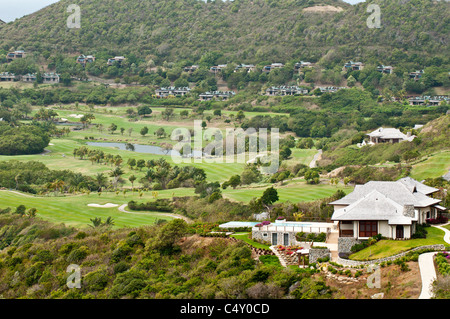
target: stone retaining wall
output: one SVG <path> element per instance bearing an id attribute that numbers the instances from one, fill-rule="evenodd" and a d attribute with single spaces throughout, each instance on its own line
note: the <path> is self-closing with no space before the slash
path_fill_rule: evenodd
<path id="1" fill-rule="evenodd" d="M 323 258 L 329 257 L 331 260 L 331 254 L 330 249 L 326 248 L 327 249 L 310 248 L 309 251 L 309 263 L 316 263 L 318 259 Z"/>
<path id="2" fill-rule="evenodd" d="M 351 247 L 355 245 L 355 244 L 359 244 L 363 241 L 361 240 L 359 240 L 353 237 L 339 237 L 338 240 L 338 252 L 341 253 L 351 253 Z"/>
<path id="3" fill-rule="evenodd" d="M 445 246 L 441 244 L 437 245 L 432 245 L 417 247 L 402 253 L 396 255 L 383 258 L 374 260 L 366 261 L 357 261 L 346 259 L 345 259 L 338 257 L 337 261 L 336 262 L 344 266 L 357 266 L 374 264 L 383 262 L 388 261 L 392 261 L 402 257 L 412 252 L 424 249 L 437 250 L 444 250 Z"/>

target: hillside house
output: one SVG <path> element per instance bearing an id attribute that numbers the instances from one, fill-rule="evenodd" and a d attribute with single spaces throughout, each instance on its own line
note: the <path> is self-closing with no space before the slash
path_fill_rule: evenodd
<path id="1" fill-rule="evenodd" d="M 364 68 L 364 64 L 361 62 L 356 62 L 350 61 L 344 64 L 344 70 L 347 71 L 359 71 L 363 69 Z"/>
<path id="2" fill-rule="evenodd" d="M 200 67 L 197 65 L 193 65 L 191 66 L 187 66 L 183 68 L 184 73 L 185 72 L 192 73 L 198 69 Z"/>
<path id="3" fill-rule="evenodd" d="M 7 62 L 11 62 L 16 59 L 26 58 L 27 54 L 26 52 L 22 50 L 17 50 L 19 51 L 9 52 L 6 56 Z"/>
<path id="4" fill-rule="evenodd" d="M 122 63 L 125 59 L 125 57 L 121 56 L 117 56 L 113 58 L 109 58 L 107 62 L 107 65 L 110 66 L 117 64 L 117 65 L 121 65 Z"/>
<path id="5" fill-rule="evenodd" d="M 377 71 L 382 73 L 385 74 L 391 74 L 393 73 L 393 69 L 395 69 L 391 66 L 387 66 L 381 65 L 377 67 Z"/>
<path id="6" fill-rule="evenodd" d="M 308 94 L 308 89 L 299 87 L 297 86 L 280 86 L 278 87 L 271 87 L 267 89 L 266 90 L 266 95 L 271 96 L 278 96 L 297 95 L 301 95 Z"/>
<path id="7" fill-rule="evenodd" d="M 46 84 L 55 84 L 60 82 L 60 78 L 59 74 L 53 73 L 45 73 L 42 75 L 43 83 Z"/>
<path id="8" fill-rule="evenodd" d="M 162 87 L 162 88 L 155 90 L 155 93 L 158 98 L 165 98 L 173 96 L 174 97 L 182 97 L 190 93 L 190 88 L 186 87 Z"/>
<path id="9" fill-rule="evenodd" d="M 312 67 L 313 65 L 313 63 L 309 62 L 301 61 L 297 63 L 295 63 L 294 68 L 294 72 L 299 72 L 304 68 L 308 67 Z"/>
<path id="10" fill-rule="evenodd" d="M 416 230 L 417 224 L 424 224 L 428 218 L 435 218 L 447 209 L 439 205 L 442 200 L 432 198 L 431 195 L 439 190 L 421 183 L 409 177 L 394 182 L 388 181 L 372 181 L 362 185 L 357 185 L 352 193 L 336 201 L 330 203 L 334 208 L 334 212 L 331 218 L 332 221 L 338 222 L 339 238 L 352 238 L 356 240 L 365 240 L 378 234 L 391 239 L 410 239 Z M 346 240 L 341 240 L 339 244 L 345 245 Z"/>
<path id="11" fill-rule="evenodd" d="M 14 73 L 4 72 L 2 73 L 0 73 L 0 82 L 12 82 L 17 81 L 19 80 L 19 76 L 15 75 Z"/>
<path id="12" fill-rule="evenodd" d="M 90 55 L 84 56 L 86 55 L 79 55 L 81 56 L 77 57 L 76 63 L 82 64 L 84 67 L 87 63 L 91 63 L 95 62 L 95 56 Z"/>
<path id="13" fill-rule="evenodd" d="M 450 103 L 450 97 L 442 95 L 443 96 L 425 96 L 413 97 L 408 100 L 410 105 L 414 106 L 419 105 L 433 106 L 437 106 L 444 102 Z"/>
<path id="14" fill-rule="evenodd" d="M 381 127 L 376 130 L 366 135 L 369 137 L 369 144 L 390 143 L 398 143 L 404 141 L 411 141 L 416 137 L 409 132 L 406 135 L 399 130 L 394 128 L 385 128 Z"/>
<path id="15" fill-rule="evenodd" d="M 216 74 L 220 72 L 227 67 L 227 64 L 222 64 L 224 65 L 219 65 L 211 67 L 210 70 L 212 73 Z"/>
<path id="16" fill-rule="evenodd" d="M 346 89 L 346 87 L 339 87 L 329 86 L 327 87 L 317 87 L 320 91 L 322 93 L 335 93 L 342 89 Z"/>
<path id="17" fill-rule="evenodd" d="M 199 100 L 202 101 L 209 101 L 214 99 L 223 101 L 227 100 L 232 97 L 235 96 L 236 93 L 233 91 L 214 91 L 212 92 L 206 92 L 199 95 Z"/>
<path id="18" fill-rule="evenodd" d="M 266 73 L 268 73 L 274 69 L 281 68 L 285 67 L 283 63 L 272 63 L 271 65 L 267 65 L 263 67 L 262 71 Z"/>
<path id="19" fill-rule="evenodd" d="M 409 78 L 413 80 L 417 81 L 421 78 L 424 73 L 424 70 L 416 70 L 418 71 L 410 72 L 409 74 Z"/>
<path id="20" fill-rule="evenodd" d="M 239 70 L 244 69 L 248 72 L 254 71 L 255 69 L 255 65 L 251 64 L 241 64 L 237 66 L 236 67 L 234 71 L 235 72 L 237 72 Z"/>
<path id="21" fill-rule="evenodd" d="M 32 82 L 36 81 L 37 77 L 35 73 L 31 74 L 29 73 L 27 74 L 22 76 L 21 79 L 24 82 Z"/>

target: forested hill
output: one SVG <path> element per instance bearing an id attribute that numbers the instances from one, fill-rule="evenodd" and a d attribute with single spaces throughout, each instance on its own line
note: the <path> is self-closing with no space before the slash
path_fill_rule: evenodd
<path id="1" fill-rule="evenodd" d="M 423 0 L 402 0 L 376 1 L 381 9 L 381 28 L 368 28 L 366 21 L 373 12 L 366 12 L 370 1 L 353 6 L 339 0 L 236 0 L 231 2 L 188 0 L 62 0 L 35 13 L 10 23 L 0 26 L 0 49 L 5 50 L 22 48 L 28 51 L 95 54 L 102 52 L 118 55 L 131 55 L 145 59 L 153 59 L 156 63 L 184 59 L 197 63 L 205 52 L 217 52 L 222 58 L 215 62 L 232 62 L 255 63 L 266 61 L 285 62 L 292 59 L 301 59 L 315 62 L 322 58 L 325 64 L 339 63 L 343 60 L 370 60 L 390 64 L 406 58 L 406 54 L 429 57 L 443 55 L 449 50 L 450 18 L 450 4 L 445 1 Z M 81 9 L 81 29 L 67 29 L 67 19 L 71 13 L 66 11 L 70 4 L 78 4 Z M 331 6 L 339 9 L 326 12 L 314 10 L 316 6 Z"/>

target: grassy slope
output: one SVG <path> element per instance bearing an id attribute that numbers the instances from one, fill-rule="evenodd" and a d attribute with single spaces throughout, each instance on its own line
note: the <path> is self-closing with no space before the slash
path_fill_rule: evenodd
<path id="1" fill-rule="evenodd" d="M 328 184 L 310 185 L 306 184 L 303 180 L 298 180 L 289 182 L 283 186 L 274 185 L 278 192 L 279 198 L 279 202 L 284 202 L 289 201 L 293 203 L 312 201 L 328 197 L 335 193 L 338 189 L 342 189 L 344 192 L 349 193 L 354 189 L 350 187 L 338 186 L 333 186 Z M 233 200 L 245 202 L 249 202 L 252 198 L 261 196 L 266 188 L 271 186 L 269 184 L 263 187 L 257 186 L 250 188 L 238 188 L 234 190 L 230 187 L 223 191 L 224 196 Z"/>
<path id="2" fill-rule="evenodd" d="M 413 248 L 421 246 L 428 245 L 442 244 L 446 245 L 446 243 L 443 239 L 444 233 L 442 230 L 432 227 L 427 228 L 428 235 L 426 239 L 414 239 L 402 241 L 394 240 L 381 240 L 375 244 L 360 251 L 350 256 L 350 259 L 357 260 L 372 260 L 394 255 Z"/>
<path id="3" fill-rule="evenodd" d="M 413 166 L 410 175 L 413 178 L 419 181 L 430 177 L 439 177 L 447 173 L 450 169 L 450 151 L 445 151 L 431 156 L 424 161 Z"/>

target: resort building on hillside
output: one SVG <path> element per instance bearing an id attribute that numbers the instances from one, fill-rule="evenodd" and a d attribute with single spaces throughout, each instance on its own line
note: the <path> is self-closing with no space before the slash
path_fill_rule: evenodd
<path id="1" fill-rule="evenodd" d="M 281 68 L 285 67 L 283 63 L 272 63 L 271 65 L 267 65 L 263 67 L 262 71 L 266 73 L 268 73 L 274 69 Z"/>
<path id="2" fill-rule="evenodd" d="M 212 72 L 215 74 L 219 73 L 220 72 L 227 67 L 227 64 L 222 64 L 224 65 L 219 65 L 211 67 L 210 70 Z"/>
<path id="3" fill-rule="evenodd" d="M 363 69 L 364 68 L 364 64 L 361 62 L 356 62 L 350 61 L 344 64 L 344 70 L 347 71 L 359 71 Z"/>
<path id="4" fill-rule="evenodd" d="M 60 78 L 59 74 L 53 73 L 45 73 L 42 75 L 43 83 L 46 84 L 55 84 L 60 82 Z"/>
<path id="5" fill-rule="evenodd" d="M 414 72 L 410 72 L 409 74 L 409 78 L 414 80 L 417 81 L 421 78 L 424 73 L 424 70 L 418 70 Z"/>
<path id="6" fill-rule="evenodd" d="M 36 81 L 37 77 L 35 73 L 31 74 L 29 73 L 27 74 L 22 76 L 21 80 L 24 82 L 32 82 Z"/>
<path id="7" fill-rule="evenodd" d="M 309 93 L 308 89 L 299 87 L 297 86 L 280 86 L 278 87 L 271 87 L 267 89 L 266 90 L 266 95 L 271 96 L 278 96 L 297 95 L 304 95 Z"/>
<path id="8" fill-rule="evenodd" d="M 344 89 L 348 89 L 345 87 L 339 87 L 329 86 L 327 87 L 317 87 L 321 92 L 322 93 L 334 93 L 339 92 L 337 91 Z"/>
<path id="9" fill-rule="evenodd" d="M 19 76 L 14 74 L 15 73 L 4 72 L 2 73 L 0 73 L 0 82 L 12 82 L 17 81 L 21 78 Z"/>
<path id="10" fill-rule="evenodd" d="M 382 73 L 385 74 L 391 74 L 393 73 L 393 69 L 395 69 L 391 66 L 387 66 L 381 65 L 377 67 L 377 71 Z"/>
<path id="11" fill-rule="evenodd" d="M 241 64 L 237 66 L 236 67 L 234 71 L 235 72 L 237 72 L 239 70 L 244 69 L 248 72 L 254 71 L 255 69 L 255 65 L 251 64 Z"/>
<path id="12" fill-rule="evenodd" d="M 86 55 L 79 55 L 81 56 L 77 57 L 76 63 L 82 64 L 84 67 L 87 63 L 91 63 L 95 62 L 95 56 L 90 55 L 84 56 Z"/>
<path id="13" fill-rule="evenodd" d="M 410 105 L 414 106 L 416 105 L 437 106 L 444 102 L 450 103 L 450 97 L 442 95 L 443 96 L 425 96 L 413 97 L 408 100 Z"/>
<path id="14" fill-rule="evenodd" d="M 162 87 L 162 88 L 155 90 L 155 93 L 158 98 L 177 97 L 182 97 L 190 93 L 190 88 L 186 87 Z"/>
<path id="15" fill-rule="evenodd" d="M 191 66 L 187 66 L 183 68 L 184 72 L 192 73 L 193 72 L 199 68 L 199 66 L 197 65 L 193 65 Z"/>
<path id="16" fill-rule="evenodd" d="M 117 56 L 113 58 L 109 58 L 106 65 L 111 66 L 116 64 L 121 65 L 122 63 L 125 59 L 125 57 L 123 56 Z"/>
<path id="17" fill-rule="evenodd" d="M 386 128 L 380 127 L 380 128 L 368 134 L 369 140 L 368 144 L 391 143 L 398 143 L 404 141 L 411 141 L 416 137 L 410 133 L 406 134 L 402 133 L 400 130 L 393 128 Z"/>
<path id="18" fill-rule="evenodd" d="M 295 63 L 294 67 L 294 71 L 296 72 L 300 72 L 301 70 L 302 69 L 308 67 L 312 67 L 313 65 L 313 63 L 309 62 L 299 61 L 301 62 Z"/>
<path id="19" fill-rule="evenodd" d="M 372 181 L 362 185 L 357 185 L 352 193 L 329 204 L 334 206 L 334 212 L 330 220 L 338 223 L 339 236 L 338 241 L 338 252 L 349 253 L 352 246 L 379 234 L 385 238 L 394 239 L 410 239 L 416 231 L 418 224 L 424 224 L 428 218 L 437 218 L 439 214 L 445 212 L 446 208 L 439 205 L 441 200 L 429 197 L 439 190 L 425 185 L 409 177 L 394 182 L 380 181 Z"/>
<path id="20" fill-rule="evenodd" d="M 28 55 L 27 54 L 26 52 L 22 50 L 17 50 L 19 51 L 9 52 L 6 56 L 7 62 L 10 62 L 16 59 L 24 58 Z"/>
<path id="21" fill-rule="evenodd" d="M 236 93 L 233 91 L 213 91 L 211 92 L 206 92 L 199 95 L 199 100 L 204 101 L 209 101 L 214 99 L 223 101 L 227 100 L 232 97 L 234 97 Z"/>

